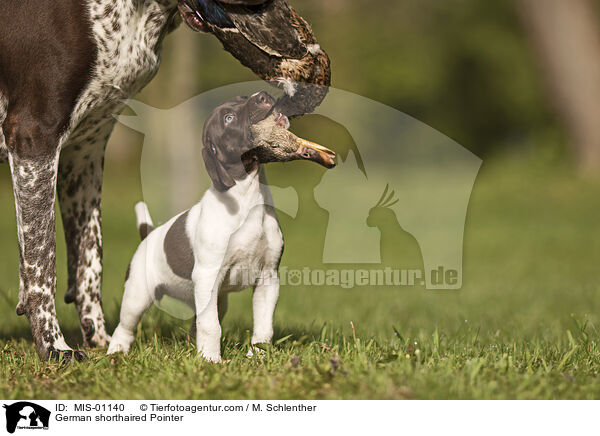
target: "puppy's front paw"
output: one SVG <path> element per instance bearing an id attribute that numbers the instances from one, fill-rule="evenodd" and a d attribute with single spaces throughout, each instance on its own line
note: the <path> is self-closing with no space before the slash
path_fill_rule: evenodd
<path id="1" fill-rule="evenodd" d="M 249 349 L 246 355 L 247 358 L 252 358 L 256 356 L 257 357 L 263 359 L 266 353 L 265 348 L 271 344 L 265 343 L 256 343 L 258 344 L 253 344 Z"/>
<path id="2" fill-rule="evenodd" d="M 203 359 L 211 363 L 221 363 L 222 361 L 220 354 L 216 353 L 208 353 L 203 351 L 198 354 L 198 357 Z"/>
<path id="3" fill-rule="evenodd" d="M 107 351 L 107 354 L 112 354 L 121 352 L 125 354 L 129 353 L 130 347 L 134 340 L 134 337 L 132 333 L 123 328 L 119 325 L 113 334 L 110 340 L 110 344 Z"/>
<path id="4" fill-rule="evenodd" d="M 123 352 L 121 353 L 127 354 L 129 351 L 130 346 L 122 343 L 119 343 L 113 340 L 109 345 L 107 353 L 108 355 Z"/>

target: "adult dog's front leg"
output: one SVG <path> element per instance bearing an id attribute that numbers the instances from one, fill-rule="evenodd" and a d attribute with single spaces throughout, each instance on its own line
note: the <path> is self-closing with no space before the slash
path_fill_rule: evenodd
<path id="1" fill-rule="evenodd" d="M 217 280 L 219 268 L 203 268 L 199 271 L 194 271 L 194 287 L 196 311 L 196 334 L 197 348 L 200 355 L 207 360 L 211 362 L 221 362 L 220 343 L 222 330 L 219 322 L 218 305 L 218 285 Z"/>
<path id="2" fill-rule="evenodd" d="M 26 129 L 21 125 L 16 125 L 9 138 L 9 163 L 11 169 L 16 208 L 17 228 L 20 253 L 20 291 L 17 313 L 28 317 L 37 351 L 42 359 L 59 358 L 62 353 L 64 359 L 84 360 L 85 356 L 82 352 L 73 352 L 66 343 L 58 323 L 55 308 L 56 274 L 55 217 L 54 211 L 56 182 L 59 146 L 50 144 L 51 140 L 43 134 L 36 125 Z"/>
<path id="3" fill-rule="evenodd" d="M 109 341 L 102 308 L 101 288 L 102 268 L 101 198 L 104 153 L 106 142 L 113 124 L 99 132 L 97 140 L 87 142 L 83 149 L 77 149 L 73 144 L 64 150 L 60 159 L 58 178 L 58 192 L 66 242 L 68 262 L 68 289 L 64 296 L 67 303 L 75 303 L 79 317 L 85 346 L 106 346 Z"/>

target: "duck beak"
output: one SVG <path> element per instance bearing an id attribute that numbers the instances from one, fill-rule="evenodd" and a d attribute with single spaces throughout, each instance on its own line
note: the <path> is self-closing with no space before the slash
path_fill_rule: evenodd
<path id="1" fill-rule="evenodd" d="M 327 168 L 332 168 L 336 166 L 335 160 L 336 154 L 331 150 L 323 146 L 301 138 L 297 138 L 298 148 L 296 152 L 298 159 L 309 160 L 317 163 Z"/>

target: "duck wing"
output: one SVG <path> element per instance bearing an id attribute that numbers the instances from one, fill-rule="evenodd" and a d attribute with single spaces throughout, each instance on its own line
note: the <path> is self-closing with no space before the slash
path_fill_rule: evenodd
<path id="1" fill-rule="evenodd" d="M 269 55 L 282 58 L 301 59 L 307 55 L 308 50 L 304 38 L 300 29 L 306 24 L 285 0 L 219 0 L 226 11 L 229 18 L 242 35 L 253 44 Z"/>

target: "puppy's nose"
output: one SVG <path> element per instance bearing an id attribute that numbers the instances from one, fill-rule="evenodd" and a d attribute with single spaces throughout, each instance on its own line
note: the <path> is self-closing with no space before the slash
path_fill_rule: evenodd
<path id="1" fill-rule="evenodd" d="M 259 93 L 255 95 L 255 101 L 259 104 L 266 105 L 270 105 L 274 104 L 274 100 L 270 95 L 265 92 L 259 92 Z"/>
<path id="2" fill-rule="evenodd" d="M 267 96 L 266 92 L 261 92 L 257 95 L 257 99 L 259 103 L 267 103 L 268 99 L 268 94 Z"/>

